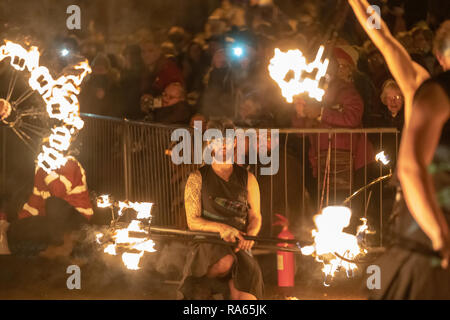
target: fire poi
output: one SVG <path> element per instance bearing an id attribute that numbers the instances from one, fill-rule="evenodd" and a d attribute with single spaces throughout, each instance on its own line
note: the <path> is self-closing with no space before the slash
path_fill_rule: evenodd
<path id="1" fill-rule="evenodd" d="M 324 50 L 322 45 L 318 51 L 315 60 L 307 64 L 306 59 L 301 51 L 297 49 L 283 52 L 278 48 L 275 49 L 275 55 L 271 60 L 268 68 L 271 78 L 276 81 L 280 88 L 283 96 L 287 102 L 292 103 L 294 96 L 304 93 L 308 93 L 309 97 L 316 99 L 317 101 L 321 101 L 325 91 L 320 86 L 320 82 L 325 75 L 328 67 L 329 61 L 328 59 L 321 61 Z M 289 79 L 285 79 L 291 72 L 294 75 Z"/>
<path id="2" fill-rule="evenodd" d="M 59 168 L 67 162 L 65 152 L 69 149 L 72 137 L 74 135 L 83 128 L 84 123 L 79 114 L 79 104 L 77 96 L 80 91 L 80 85 L 84 78 L 91 70 L 87 61 L 80 62 L 78 65 L 73 66 L 74 74 L 65 74 L 54 80 L 48 68 L 39 65 L 39 59 L 40 55 L 37 47 L 33 46 L 28 50 L 16 43 L 7 40 L 4 45 L 0 46 L 0 61 L 6 58 L 10 58 L 10 63 L 13 68 L 18 71 L 23 71 L 27 70 L 30 74 L 28 82 L 31 89 L 36 91 L 40 94 L 46 105 L 46 110 L 49 117 L 60 122 L 51 129 L 51 134 L 46 138 L 38 158 L 38 165 L 48 173 Z M 13 86 L 9 91 L 8 98 L 2 102 L 8 107 L 8 115 L 14 110 L 19 103 L 19 100 L 24 101 L 28 96 L 22 97 L 15 101 L 10 102 Z M 14 128 L 14 122 L 8 122 L 4 119 L 2 121 Z M 21 134 L 16 130 L 15 131 L 21 138 Z"/>

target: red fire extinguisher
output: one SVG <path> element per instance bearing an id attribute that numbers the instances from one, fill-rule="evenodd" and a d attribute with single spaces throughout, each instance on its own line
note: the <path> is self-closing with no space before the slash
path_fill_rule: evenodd
<path id="1" fill-rule="evenodd" d="M 278 281 L 278 287 L 294 287 L 295 265 L 294 252 L 277 251 L 277 259 Z M 276 214 L 278 221 L 275 222 L 274 225 L 282 226 L 282 231 L 278 235 L 278 239 L 295 239 L 294 235 L 290 232 L 288 228 L 289 224 L 288 219 L 282 215 Z M 283 247 L 293 247 L 293 244 L 279 243 L 278 246 Z"/>

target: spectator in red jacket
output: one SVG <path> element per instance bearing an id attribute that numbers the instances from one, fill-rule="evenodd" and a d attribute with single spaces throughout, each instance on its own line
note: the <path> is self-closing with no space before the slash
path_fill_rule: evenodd
<path id="1" fill-rule="evenodd" d="M 146 69 L 143 78 L 141 85 L 141 94 L 148 93 L 156 96 L 162 94 L 163 90 L 171 83 L 177 82 L 184 83 L 184 78 L 181 70 L 174 59 L 164 56 L 162 53 L 161 47 L 157 45 L 154 41 L 148 40 L 141 43 L 141 54 Z"/>
<path id="2" fill-rule="evenodd" d="M 365 173 L 364 167 L 374 162 L 373 148 L 369 140 L 365 138 L 364 134 L 358 133 L 351 134 L 347 133 L 338 133 L 330 135 L 327 133 L 309 134 L 309 156 L 310 164 L 313 170 L 313 176 L 316 181 L 308 184 L 313 198 L 317 197 L 317 182 L 322 186 L 327 161 L 328 151 L 331 147 L 330 167 L 330 200 L 334 201 L 334 186 L 337 191 L 336 202 L 340 202 L 347 196 L 365 183 L 365 176 L 369 182 L 371 175 Z M 319 128 L 328 129 L 337 128 L 358 129 L 362 127 L 362 118 L 364 110 L 364 105 L 361 97 L 353 84 L 348 65 L 353 60 L 342 51 L 337 54 L 335 53 L 334 65 L 339 68 L 335 70 L 330 69 L 330 74 L 336 75 L 328 88 L 323 103 L 318 104 L 310 100 L 307 101 L 301 97 L 297 97 L 295 102 L 296 112 L 292 122 L 294 127 L 307 128 Z"/>

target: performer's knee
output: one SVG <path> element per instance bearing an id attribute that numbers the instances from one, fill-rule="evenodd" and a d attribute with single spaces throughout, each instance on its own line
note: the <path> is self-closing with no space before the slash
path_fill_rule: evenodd
<path id="1" fill-rule="evenodd" d="M 234 257 L 231 255 L 227 255 L 222 258 L 209 269 L 208 273 L 208 277 L 221 277 L 226 275 L 231 269 L 233 265 L 234 261 Z"/>

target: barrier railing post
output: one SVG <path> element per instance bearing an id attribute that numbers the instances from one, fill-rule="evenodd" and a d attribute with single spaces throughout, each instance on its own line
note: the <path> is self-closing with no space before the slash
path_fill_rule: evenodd
<path id="1" fill-rule="evenodd" d="M 129 181 L 129 150 L 129 140 L 128 123 L 125 122 L 123 125 L 123 137 L 122 141 L 123 145 L 123 154 L 124 176 L 124 181 L 125 199 L 129 199 L 130 192 Z"/>

